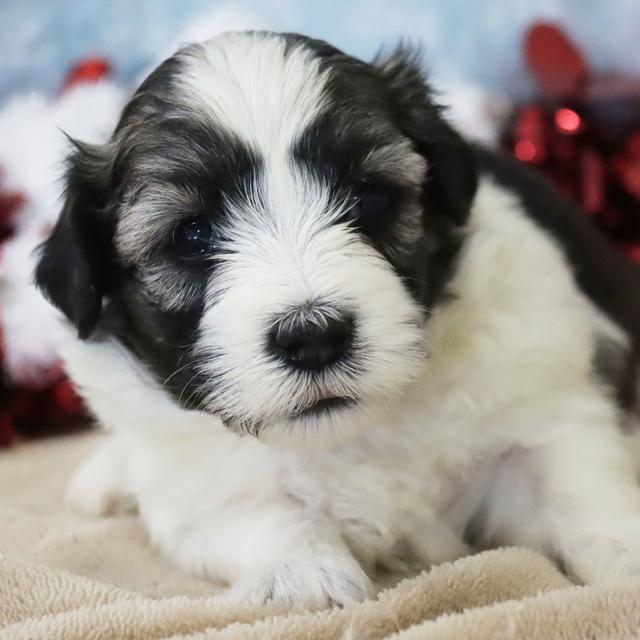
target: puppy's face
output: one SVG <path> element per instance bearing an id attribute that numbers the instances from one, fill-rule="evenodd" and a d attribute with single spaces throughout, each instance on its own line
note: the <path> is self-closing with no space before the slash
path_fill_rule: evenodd
<path id="1" fill-rule="evenodd" d="M 368 66 L 320 42 L 298 36 L 261 33 L 230 33 L 203 44 L 189 46 L 161 65 L 144 83 L 127 106 L 110 143 L 102 147 L 78 146 L 70 161 L 67 202 L 59 222 L 46 245 L 36 274 L 40 287 L 77 327 L 82 338 L 115 335 L 142 360 L 179 404 L 219 415 L 230 428 L 266 437 L 344 436 L 391 404 L 424 366 L 428 315 L 447 281 L 476 184 L 467 147 L 441 118 L 413 64 L 398 54 L 385 62 Z"/>

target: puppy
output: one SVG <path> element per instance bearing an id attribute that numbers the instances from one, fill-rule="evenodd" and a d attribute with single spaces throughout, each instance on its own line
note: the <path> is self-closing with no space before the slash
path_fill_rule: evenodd
<path id="1" fill-rule="evenodd" d="M 68 491 L 71 504 L 96 515 L 121 508 L 132 495 L 153 542 L 184 569 L 231 583 L 229 596 L 245 602 L 320 605 L 361 600 L 371 593 L 371 577 L 378 566 L 425 568 L 495 544 L 525 545 L 549 553 L 579 581 L 593 582 L 640 574 L 640 498 L 632 456 L 622 428 L 634 415 L 640 328 L 639 271 L 610 248 L 582 214 L 535 176 L 506 158 L 467 144 L 445 121 L 411 53 L 403 50 L 367 65 L 320 41 L 293 34 L 231 33 L 182 49 L 151 74 L 130 100 L 110 141 L 101 147 L 75 142 L 63 212 L 42 252 L 35 279 L 75 330 L 62 346 L 68 370 L 100 422 L 113 432 L 108 442 L 76 472 Z"/>

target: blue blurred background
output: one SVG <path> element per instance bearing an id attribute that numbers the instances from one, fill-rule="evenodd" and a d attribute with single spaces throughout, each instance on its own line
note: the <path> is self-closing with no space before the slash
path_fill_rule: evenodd
<path id="1" fill-rule="evenodd" d="M 522 96 L 530 87 L 520 54 L 520 42 L 523 29 L 536 18 L 550 18 L 562 25 L 588 55 L 589 60 L 598 69 L 612 68 L 640 72 L 637 35 L 640 22 L 640 0 L 427 0 L 240 0 L 236 2 L 209 0 L 0 0 L 0 102 L 11 93 L 38 89 L 53 93 L 58 90 L 69 64 L 89 55 L 103 55 L 114 64 L 117 79 L 129 84 L 177 44 L 179 35 L 188 24 L 197 25 L 199 16 L 207 16 L 207 24 L 218 23 L 222 29 L 237 27 L 261 27 L 302 32 L 323 38 L 353 54 L 368 59 L 382 43 L 392 44 L 400 35 L 424 43 L 428 68 L 433 68 L 437 80 L 472 81 L 509 96 Z"/>

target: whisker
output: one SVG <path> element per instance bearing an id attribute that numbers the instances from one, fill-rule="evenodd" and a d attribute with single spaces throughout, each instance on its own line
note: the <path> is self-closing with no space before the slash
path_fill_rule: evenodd
<path id="1" fill-rule="evenodd" d="M 186 369 L 193 364 L 189 362 L 188 362 L 171 373 L 165 380 L 161 382 L 161 386 L 164 386 L 169 383 L 169 382 L 172 378 Z M 179 365 L 181 358 L 182 360 L 182 355 L 180 359 L 179 357 L 178 363 Z"/>
<path id="2" fill-rule="evenodd" d="M 184 385 L 181 390 L 178 396 L 178 403 L 181 404 L 182 402 L 182 396 L 189 386 L 194 379 L 199 375 L 200 375 L 200 372 L 196 372 Z"/>

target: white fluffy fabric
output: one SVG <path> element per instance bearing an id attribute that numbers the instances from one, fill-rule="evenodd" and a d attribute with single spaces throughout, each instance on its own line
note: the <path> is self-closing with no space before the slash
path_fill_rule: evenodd
<path id="1" fill-rule="evenodd" d="M 32 283 L 35 262 L 34 251 L 43 240 L 59 215 L 63 185 L 64 158 L 69 144 L 63 132 L 75 138 L 89 142 L 102 142 L 110 135 L 126 97 L 126 92 L 111 81 L 101 81 L 95 84 L 79 85 L 52 99 L 38 93 L 14 97 L 0 111 L 0 189 L 21 192 L 26 196 L 26 204 L 17 214 L 15 235 L 3 245 L 0 266 L 0 318 L 5 344 L 5 367 L 9 377 L 14 383 L 34 385 L 45 384 L 51 367 L 57 357 L 51 338 L 55 311 L 44 300 Z"/>
<path id="2" fill-rule="evenodd" d="M 492 93 L 478 85 L 468 83 L 464 84 L 452 83 L 440 86 L 440 101 L 448 110 L 448 120 L 461 132 L 465 134 L 469 139 L 488 146 L 498 145 L 500 133 L 512 109 L 512 104 L 507 96 Z"/>

